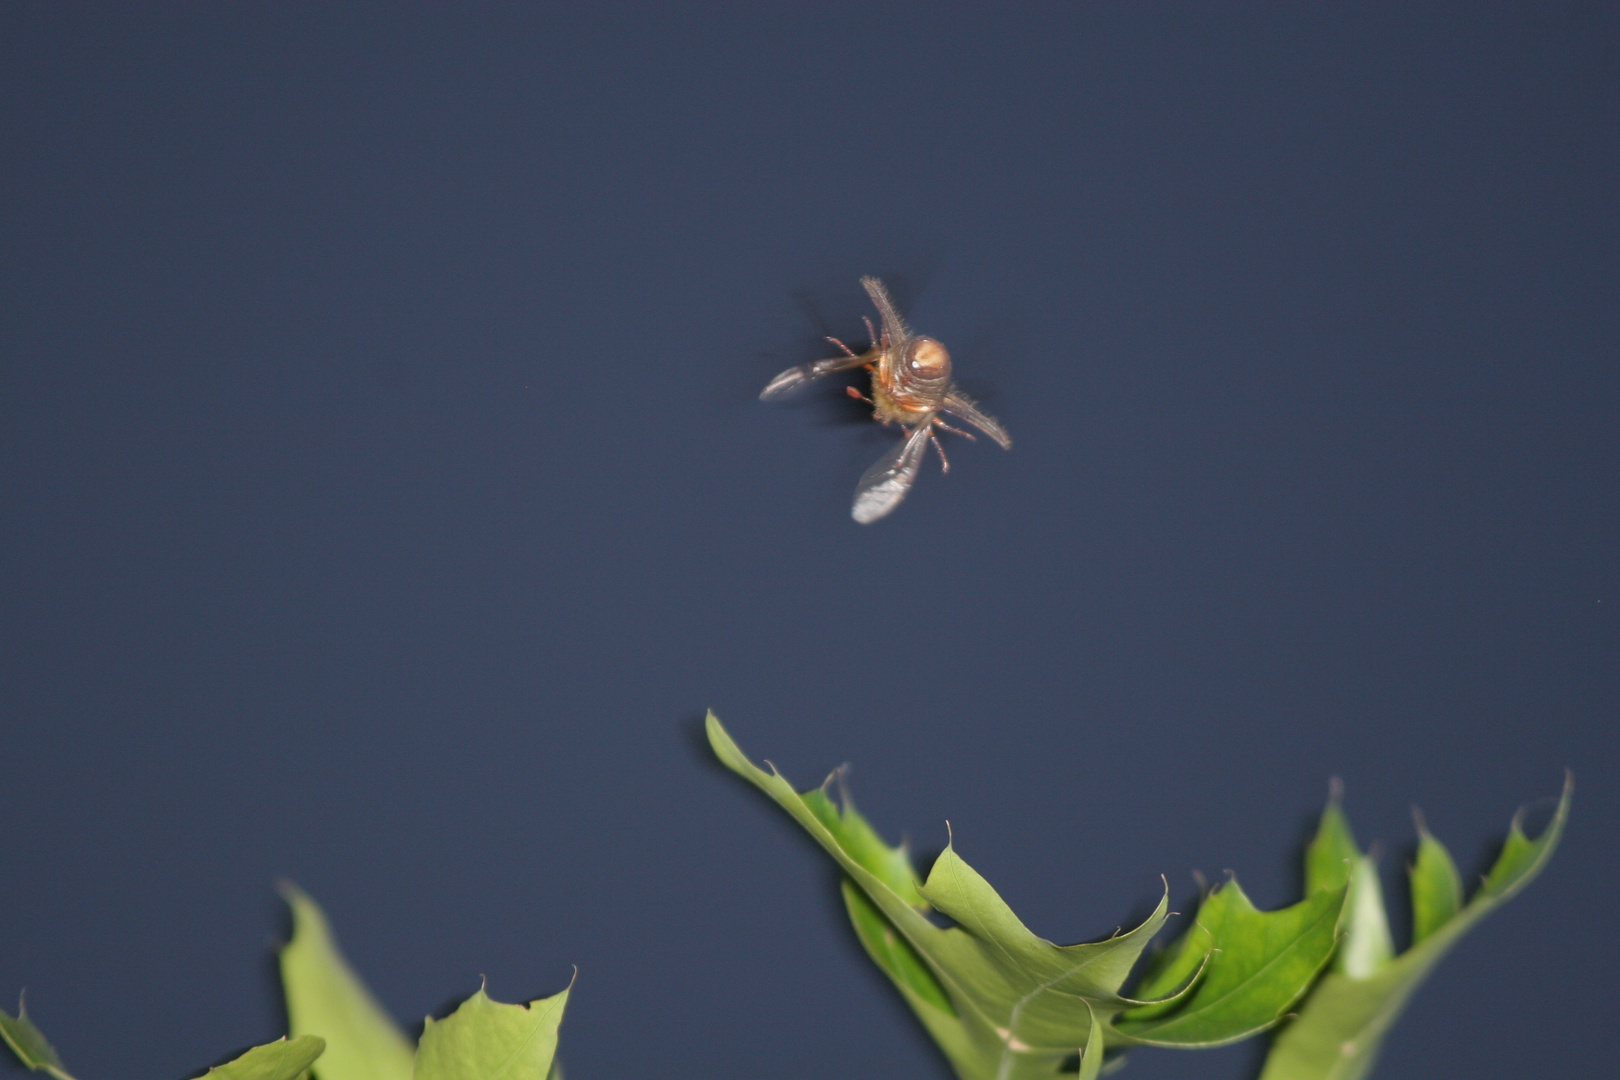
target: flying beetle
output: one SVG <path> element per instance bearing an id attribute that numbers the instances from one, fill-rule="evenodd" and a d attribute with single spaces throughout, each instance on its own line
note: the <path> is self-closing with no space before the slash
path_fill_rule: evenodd
<path id="1" fill-rule="evenodd" d="M 1012 440 L 1000 423 L 986 414 L 953 384 L 950 354 L 939 340 L 911 332 L 879 279 L 867 275 L 860 281 L 880 314 L 881 332 L 867 320 L 870 348 L 858 354 L 837 338 L 827 338 L 842 354 L 790 368 L 774 377 L 759 395 L 762 400 L 778 399 L 821 377 L 859 367 L 871 373 L 871 398 L 851 386 L 845 391 L 852 397 L 870 404 L 877 422 L 899 424 L 906 437 L 865 472 L 858 483 L 852 508 L 853 520 L 866 525 L 883 517 L 899 505 L 914 484 L 930 443 L 939 454 L 943 472 L 950 466 L 937 434 L 941 430 L 974 439 L 971 433 L 949 426 L 942 417 L 948 415 L 973 427 L 1007 450 Z"/>

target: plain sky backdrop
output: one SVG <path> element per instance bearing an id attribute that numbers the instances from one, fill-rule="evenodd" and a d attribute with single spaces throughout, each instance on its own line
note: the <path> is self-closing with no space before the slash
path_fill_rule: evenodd
<path id="1" fill-rule="evenodd" d="M 1230 869 L 1263 907 L 1296 900 L 1298 850 L 1335 774 L 1361 841 L 1377 846 L 1398 920 L 1415 803 L 1473 878 L 1517 807 L 1578 781 L 1567 841 L 1541 879 L 1467 939 L 1423 989 L 1389 1042 L 1379 1078 L 1597 1076 L 1618 1058 L 1620 732 L 1620 8 L 1596 5 L 436 5 L 6 3 L 0 18 L 0 997 L 20 990 L 80 1080 L 178 1080 L 281 1029 L 269 957 L 287 926 L 273 884 L 290 877 L 325 904 L 354 963 L 406 1024 L 488 982 L 505 1001 L 557 992 L 580 969 L 561 1044 L 571 1078 L 947 1077 L 947 1069 L 844 925 L 830 866 L 771 804 L 709 762 L 694 725 L 712 705 L 744 747 L 807 787 L 847 760 L 862 807 L 885 834 L 937 851 L 950 820 L 958 846 L 1043 937 L 1089 940 L 1143 913 L 1167 875 L 1178 907 Z M 822 334 L 862 338 L 861 273 L 885 275 L 914 324 L 951 347 L 960 381 L 1012 430 L 1014 449 L 953 439 L 948 477 L 932 464 L 893 518 L 861 528 L 847 514 L 859 473 L 893 442 L 830 380 L 787 405 L 754 400 L 778 369 L 826 354 Z M 1135 1079 L 1247 1077 L 1254 1049 L 1134 1055 Z"/>

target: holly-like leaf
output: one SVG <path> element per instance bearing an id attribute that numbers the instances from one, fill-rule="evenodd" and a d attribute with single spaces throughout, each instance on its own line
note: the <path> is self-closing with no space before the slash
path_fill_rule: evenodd
<path id="1" fill-rule="evenodd" d="M 1135 1003 L 1120 996 L 1119 988 L 1146 944 L 1164 923 L 1168 902 L 1163 898 L 1142 926 L 1100 942 L 1060 947 L 1031 933 L 987 883 L 950 846 L 938 857 L 925 882 L 919 885 L 902 848 L 889 848 L 848 805 L 841 812 L 820 788 L 801 795 L 778 772 L 761 770 L 747 759 L 711 713 L 706 724 L 711 745 L 721 761 L 765 792 L 805 828 L 837 862 L 854 886 L 844 892 L 856 930 L 869 954 L 890 977 L 965 1080 L 994 1076 L 1008 1080 L 1053 1074 L 1073 1053 L 1089 1046 L 1097 1050 L 1083 1068 L 1100 1064 L 1101 1025 Z M 928 905 L 957 924 L 943 929 L 925 916 Z"/>
<path id="2" fill-rule="evenodd" d="M 1345 933 L 1335 960 L 1335 969 L 1351 978 L 1367 978 L 1392 960 L 1394 947 L 1383 898 L 1376 862 L 1371 856 L 1361 856 L 1352 861 L 1344 924 Z"/>
<path id="3" fill-rule="evenodd" d="M 1297 905 L 1274 912 L 1258 912 L 1234 879 L 1210 893 L 1201 903 L 1195 922 L 1135 992 L 1142 997 L 1165 997 L 1195 979 L 1195 988 L 1180 999 L 1144 1006 L 1124 1014 L 1114 1024 L 1115 1031 L 1133 1043 L 1187 1048 L 1213 1046 L 1240 1040 L 1276 1023 L 1309 987 L 1333 954 L 1346 887 L 1319 889 Z"/>
<path id="4" fill-rule="evenodd" d="M 1459 910 L 1447 895 L 1455 890 L 1455 870 L 1448 852 L 1423 829 L 1418 858 L 1412 873 L 1415 943 L 1409 950 L 1358 979 L 1341 970 L 1328 973 L 1312 991 L 1296 1018 L 1280 1031 L 1267 1058 L 1260 1080 L 1359 1080 L 1370 1072 L 1383 1038 L 1414 991 L 1441 958 L 1482 917 L 1524 888 L 1550 859 L 1567 821 L 1573 782 L 1568 777 L 1551 822 L 1534 841 L 1522 829 L 1523 810 L 1514 817 L 1500 855 L 1472 900 Z M 1449 905 L 1454 914 L 1443 917 Z"/>
<path id="5" fill-rule="evenodd" d="M 1418 820 L 1419 846 L 1410 874 L 1413 914 L 1413 944 L 1420 943 L 1452 919 L 1461 910 L 1463 891 L 1461 878 L 1449 853 L 1444 846 L 1429 834 L 1425 825 Z"/>
<path id="6" fill-rule="evenodd" d="M 1307 847 L 1305 855 L 1305 892 L 1307 896 L 1318 890 L 1344 888 L 1349 882 L 1354 861 L 1361 855 L 1341 806 L 1342 784 L 1335 777 L 1331 784 L 1328 804 L 1321 817 L 1317 832 Z"/>
<path id="7" fill-rule="evenodd" d="M 1094 1016 L 1086 1045 L 1081 1052 L 1078 1068 L 1077 1080 L 1096 1080 L 1100 1075 L 1104 1059 L 1105 1043 L 1102 1024 L 1097 1022 Z"/>
<path id="8" fill-rule="evenodd" d="M 0 1037 L 11 1049 L 24 1066 L 32 1070 L 46 1072 L 59 1080 L 74 1080 L 63 1067 L 59 1056 L 41 1031 L 28 1019 L 24 1000 L 19 997 L 19 1014 L 14 1018 L 0 1009 Z"/>
<path id="9" fill-rule="evenodd" d="M 841 886 L 849 916 L 859 938 L 871 957 L 896 983 L 916 1009 L 925 1004 L 945 1017 L 957 1018 L 956 1010 L 927 965 L 908 942 L 882 914 L 867 895 L 846 877 Z"/>
<path id="10" fill-rule="evenodd" d="M 827 779 L 840 781 L 840 803 L 836 805 L 827 794 L 826 787 L 805 792 L 801 796 L 804 803 L 850 856 L 874 874 L 907 903 L 925 911 L 930 905 L 921 895 L 915 871 L 907 845 L 889 846 L 856 809 L 852 798 L 842 783 L 842 769 Z"/>
<path id="11" fill-rule="evenodd" d="M 442 1021 L 427 1020 L 416 1055 L 415 1080 L 546 1080 L 552 1073 L 560 1026 L 570 990 L 525 1004 L 495 1003 L 482 988 Z"/>
<path id="12" fill-rule="evenodd" d="M 325 1039 L 326 1051 L 314 1068 L 317 1080 L 412 1080 L 415 1050 L 405 1033 L 380 1006 L 342 956 L 319 907 L 310 898 L 289 884 L 281 888 L 295 918 L 293 938 L 281 951 L 280 964 L 292 1037 L 315 1035 Z"/>
<path id="13" fill-rule="evenodd" d="M 887 974 L 951 1061 L 974 1061 L 983 1056 L 931 969 L 860 888 L 846 877 L 842 885 L 842 893 L 851 922 L 861 943 L 875 963 Z M 888 885 L 895 894 L 922 912 L 930 908 L 919 892 L 919 884 L 906 845 L 889 847 L 856 809 L 837 772 L 828 779 L 840 781 L 842 806 L 835 804 L 822 788 L 802 794 L 804 803 L 850 855 Z M 984 1043 L 994 1052 L 999 1046 L 992 1037 Z"/>
<path id="14" fill-rule="evenodd" d="M 1005 1064 L 1010 1078 L 1051 1077 L 1061 1062 L 1051 1055 L 1006 1055 L 1006 1042 L 992 1025 L 976 1012 L 959 1013 L 926 962 L 854 882 L 846 878 L 841 886 L 846 906 L 858 937 L 871 958 L 887 975 L 963 1080 L 995 1076 Z M 1102 1039 L 1101 1025 L 1097 1025 L 1094 1035 Z"/>
<path id="15" fill-rule="evenodd" d="M 252 1048 L 230 1062 L 210 1069 L 202 1080 L 298 1080 L 321 1055 L 326 1043 L 319 1037 L 306 1035 L 291 1039 L 284 1039 Z"/>

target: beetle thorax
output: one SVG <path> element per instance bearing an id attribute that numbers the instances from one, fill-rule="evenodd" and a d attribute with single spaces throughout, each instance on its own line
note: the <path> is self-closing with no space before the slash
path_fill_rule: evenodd
<path id="1" fill-rule="evenodd" d="M 947 350 L 938 340 L 927 337 L 915 337 L 908 343 L 901 367 L 906 378 L 915 380 L 920 384 L 948 384 L 951 372 L 951 361 Z"/>
<path id="2" fill-rule="evenodd" d="M 882 419 L 913 423 L 938 408 L 951 385 L 951 363 L 948 351 L 938 340 L 926 337 L 915 337 L 884 357 L 873 380 L 874 399 Z"/>

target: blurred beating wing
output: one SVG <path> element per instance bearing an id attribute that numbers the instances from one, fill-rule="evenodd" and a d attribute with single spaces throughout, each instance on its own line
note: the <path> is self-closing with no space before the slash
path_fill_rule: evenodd
<path id="1" fill-rule="evenodd" d="M 862 524 L 870 523 L 888 514 L 902 501 L 915 480 L 928 447 L 931 425 L 923 424 L 914 429 L 906 439 L 872 465 L 859 481 L 852 511 L 853 519 Z"/>
<path id="2" fill-rule="evenodd" d="M 885 287 L 880 280 L 874 277 L 867 276 L 862 278 L 861 282 L 881 315 L 884 333 L 888 339 L 888 345 L 891 350 L 900 351 L 910 336 L 910 332 L 897 310 Z"/>
<path id="3" fill-rule="evenodd" d="M 761 400 L 769 400 L 784 397 L 808 383 L 825 375 L 857 367 L 868 361 L 866 357 L 839 356 L 796 366 L 785 370 L 772 379 L 759 395 Z"/>
<path id="4" fill-rule="evenodd" d="M 957 391 L 952 390 L 944 399 L 941 405 L 942 409 L 981 431 L 1004 449 L 1011 449 L 1011 438 L 998 421 L 979 410 L 975 403 Z"/>

